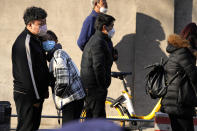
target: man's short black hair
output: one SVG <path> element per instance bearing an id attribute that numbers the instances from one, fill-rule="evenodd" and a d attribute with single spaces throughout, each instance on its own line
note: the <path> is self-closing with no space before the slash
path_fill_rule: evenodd
<path id="1" fill-rule="evenodd" d="M 33 7 L 30 7 L 25 10 L 23 18 L 26 25 L 30 22 L 35 20 L 39 20 L 44 19 L 47 17 L 47 14 L 45 10 L 41 8 L 32 6 Z"/>
<path id="2" fill-rule="evenodd" d="M 95 24 L 95 29 L 98 30 L 102 31 L 102 29 L 104 25 L 109 26 L 115 21 L 115 18 L 112 16 L 102 13 L 101 13 L 97 16 Z"/>

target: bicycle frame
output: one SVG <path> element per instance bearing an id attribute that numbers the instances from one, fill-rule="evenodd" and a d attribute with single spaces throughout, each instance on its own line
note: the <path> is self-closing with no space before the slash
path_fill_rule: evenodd
<path id="1" fill-rule="evenodd" d="M 129 113 L 130 113 L 131 117 L 137 118 L 140 119 L 150 120 L 154 118 L 155 114 L 155 112 L 158 112 L 160 110 L 161 106 L 160 102 L 161 104 L 161 99 L 159 99 L 157 103 L 153 109 L 148 115 L 144 116 L 137 116 L 135 113 L 133 105 L 131 98 L 131 96 L 127 93 L 129 92 L 124 91 L 122 92 L 125 99 L 124 103 L 125 103 Z M 128 118 L 129 120 L 129 117 Z"/>
<path id="2" fill-rule="evenodd" d="M 153 109 L 148 115 L 144 116 L 137 116 L 134 109 L 133 104 L 131 99 L 132 97 L 133 96 L 129 95 L 125 80 L 123 79 L 125 78 L 121 79 L 123 83 L 124 89 L 124 91 L 122 91 L 122 96 L 124 101 L 121 102 L 123 103 L 127 106 L 125 108 L 123 105 L 124 110 L 126 110 L 127 115 L 125 116 L 126 115 L 118 117 L 116 115 L 116 118 L 122 118 L 126 119 L 135 118 L 139 119 L 150 120 L 154 118 L 155 114 L 155 113 L 159 111 L 161 107 L 161 99 L 159 99 L 157 103 Z"/>

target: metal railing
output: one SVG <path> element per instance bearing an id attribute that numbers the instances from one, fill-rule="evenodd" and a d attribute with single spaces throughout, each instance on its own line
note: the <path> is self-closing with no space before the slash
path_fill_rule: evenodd
<path id="1" fill-rule="evenodd" d="M 144 122 L 148 122 L 149 123 L 154 122 L 154 120 L 150 120 L 138 119 L 134 119 L 120 118 L 105 118 L 106 120 L 115 121 L 121 121 L 136 122 L 141 122 L 139 123 Z M 60 118 L 61 120 L 62 116 L 54 116 L 50 115 L 52 116 L 46 115 L 42 115 L 41 118 Z M 11 117 L 16 117 L 19 115 L 14 114 L 11 114 Z M 142 131 L 142 130 L 141 126 L 136 128 L 140 131 Z M 83 117 L 82 117 L 79 119 L 87 119 Z M 9 130 L 17 130 L 13 128 L 11 129 Z"/>
<path id="2" fill-rule="evenodd" d="M 107 120 L 120 121 L 132 121 L 145 122 L 154 122 L 154 120 L 150 120 L 138 119 L 134 119 L 120 118 L 104 118 Z M 43 118 L 62 118 L 62 116 L 53 116 L 45 115 L 40 116 Z M 16 114 L 12 114 L 11 117 L 17 117 L 17 115 Z M 81 119 L 85 119 L 87 118 L 81 117 L 79 118 Z"/>

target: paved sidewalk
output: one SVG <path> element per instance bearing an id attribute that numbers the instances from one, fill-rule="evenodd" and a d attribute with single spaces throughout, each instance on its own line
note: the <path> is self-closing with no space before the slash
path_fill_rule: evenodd
<path id="1" fill-rule="evenodd" d="M 142 131 L 154 131 L 154 128 L 145 128 L 147 129 L 142 129 Z M 140 131 L 138 130 L 131 130 L 134 131 Z"/>
<path id="2" fill-rule="evenodd" d="M 132 128 L 131 131 L 154 131 L 154 122 L 138 122 L 136 127 L 133 126 L 133 130 Z"/>
<path id="3" fill-rule="evenodd" d="M 131 131 L 154 131 L 154 122 L 140 122 L 142 123 L 138 122 L 137 125 L 138 126 L 133 126 L 131 127 Z"/>

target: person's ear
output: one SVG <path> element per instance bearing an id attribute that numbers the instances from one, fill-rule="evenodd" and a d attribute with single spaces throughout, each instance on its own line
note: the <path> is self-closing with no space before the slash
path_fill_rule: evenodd
<path id="1" fill-rule="evenodd" d="M 94 4 L 94 7 L 97 6 L 98 3 L 96 1 Z"/>
<path id="2" fill-rule="evenodd" d="M 106 25 L 103 25 L 102 30 L 103 31 L 107 31 L 107 29 Z"/>
<path id="3" fill-rule="evenodd" d="M 108 30 L 106 25 L 103 25 L 102 32 L 105 32 L 103 33 L 108 34 Z"/>
<path id="4" fill-rule="evenodd" d="M 103 25 L 103 29 L 106 29 L 106 25 Z"/>
<path id="5" fill-rule="evenodd" d="M 27 24 L 27 28 L 32 29 L 32 22 L 30 22 Z"/>

